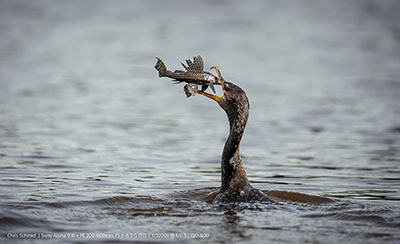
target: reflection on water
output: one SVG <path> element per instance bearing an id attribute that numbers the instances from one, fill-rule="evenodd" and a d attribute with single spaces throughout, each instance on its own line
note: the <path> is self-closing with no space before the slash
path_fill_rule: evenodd
<path id="1" fill-rule="evenodd" d="M 103 233 L 103 238 L 90 236 L 57 239 L 66 242 L 132 240 L 132 236 L 118 237 L 114 233 L 207 233 L 207 238 L 175 236 L 172 242 L 247 242 L 334 243 L 340 240 L 345 243 L 394 243 L 399 239 L 400 211 L 398 204 L 400 193 L 400 105 L 399 2 L 394 0 L 380 1 L 312 1 L 307 4 L 296 1 L 256 1 L 246 5 L 239 1 L 187 3 L 179 0 L 162 3 L 158 1 L 41 1 L 0 1 L 0 14 L 0 224 L 4 241 L 9 233 Z M 242 145 L 243 160 L 251 181 L 258 188 L 271 191 L 287 191 L 334 199 L 334 202 L 320 205 L 284 201 L 276 205 L 254 204 L 238 204 L 228 209 L 206 203 L 206 197 L 220 184 L 219 159 L 228 130 L 227 120 L 223 111 L 210 101 L 198 96 L 186 100 L 181 86 L 159 78 L 153 67 L 157 55 L 167 60 L 171 70 L 179 68 L 179 62 L 198 54 L 203 56 L 206 67 L 218 65 L 226 79 L 238 84 L 246 91 L 251 103 L 250 118 Z M 144 236 L 135 240 L 158 241 Z"/>

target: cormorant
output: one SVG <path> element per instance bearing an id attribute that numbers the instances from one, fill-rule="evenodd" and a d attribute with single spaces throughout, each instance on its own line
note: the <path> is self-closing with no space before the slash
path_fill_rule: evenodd
<path id="1" fill-rule="evenodd" d="M 206 199 L 208 202 L 221 203 L 244 202 L 269 202 L 277 203 L 282 200 L 286 201 L 317 204 L 328 203 L 334 202 L 331 199 L 322 197 L 315 196 L 292 192 L 276 191 L 261 191 L 252 187 L 249 181 L 243 165 L 240 153 L 240 143 L 247 123 L 249 112 L 249 102 L 245 92 L 238 86 L 230 82 L 224 80 L 217 66 L 210 67 L 216 70 L 217 76 L 203 70 L 205 66 L 200 55 L 193 57 L 193 61 L 186 60 L 187 66 L 182 63 L 186 71 L 178 70 L 173 71 L 168 70 L 164 62 L 158 57 L 155 68 L 159 73 L 159 77 L 168 77 L 174 79 L 177 83 L 184 82 L 188 83 L 183 87 L 187 97 L 193 96 L 197 93 L 205 96 L 217 102 L 226 113 L 228 117 L 230 126 L 230 131 L 223 150 L 221 161 L 221 185 L 219 192 L 210 194 Z M 216 96 L 214 85 L 222 85 L 223 97 Z M 209 86 L 214 93 L 213 95 L 205 92 Z M 198 85 L 201 85 L 201 90 L 198 89 Z"/>
<path id="2" fill-rule="evenodd" d="M 199 90 L 196 92 L 217 102 L 221 108 L 225 111 L 228 117 L 230 126 L 230 131 L 223 150 L 221 161 L 221 187 L 218 193 L 213 200 L 214 203 L 239 202 L 253 202 L 257 201 L 272 202 L 272 200 L 259 190 L 255 188 L 253 188 L 249 181 L 243 165 L 240 153 L 240 143 L 247 123 L 249 112 L 249 102 L 245 92 L 238 86 L 223 79 L 219 69 L 216 65 L 210 68 L 215 69 L 217 73 L 219 81 L 222 87 L 223 95 L 222 97 Z"/>

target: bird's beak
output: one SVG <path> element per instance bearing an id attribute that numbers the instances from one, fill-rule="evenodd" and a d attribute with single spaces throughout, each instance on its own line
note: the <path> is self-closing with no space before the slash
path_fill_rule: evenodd
<path id="1" fill-rule="evenodd" d="M 205 96 L 219 103 L 222 99 L 222 97 L 212 94 L 207 93 L 200 90 L 198 90 L 197 93 Z"/>
<path id="2" fill-rule="evenodd" d="M 215 69 L 216 72 L 218 76 L 219 81 L 222 87 L 223 92 L 225 92 L 225 87 L 224 80 L 218 67 L 219 66 L 212 66 L 210 69 L 210 70 Z"/>

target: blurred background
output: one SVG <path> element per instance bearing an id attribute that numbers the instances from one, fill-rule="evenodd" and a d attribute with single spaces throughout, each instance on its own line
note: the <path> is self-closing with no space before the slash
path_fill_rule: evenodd
<path id="1" fill-rule="evenodd" d="M 26 228 L 54 230 L 43 224 L 25 223 L 29 218 L 49 218 L 49 226 L 55 226 L 47 205 L 38 214 L 21 207 L 17 214 L 11 210 L 22 204 L 77 201 L 89 201 L 122 195 L 131 197 L 144 196 L 158 197 L 177 191 L 220 186 L 219 161 L 228 130 L 226 115 L 214 102 L 198 95 L 187 99 L 181 85 L 172 85 L 168 78 L 159 79 L 155 68 L 156 56 L 162 58 L 170 70 L 181 69 L 180 62 L 197 55 L 203 56 L 206 69 L 218 64 L 225 79 L 242 87 L 248 95 L 251 106 L 250 118 L 241 148 L 245 165 L 250 179 L 257 188 L 294 191 L 345 200 L 370 201 L 394 208 L 400 197 L 400 2 L 395 0 L 249 1 L 140 1 L 44 1 L 1 0 L 0 7 L 0 194 L 4 218 L 21 220 L 23 224 L 15 226 L 3 219 L 4 229 Z M 133 223 L 122 220 L 105 221 L 103 225 L 125 226 Z M 72 219 L 59 222 L 58 230 L 69 230 Z M 225 234 L 228 240 L 243 240 L 233 232 Z M 254 240 L 266 240 L 257 229 L 253 235 Z M 281 238 L 293 242 L 292 236 L 280 231 Z M 155 223 L 142 223 L 143 228 L 154 229 Z M 75 216 L 92 221 L 91 217 L 77 212 Z M 99 225 L 92 224 L 88 231 L 98 231 Z M 388 215 L 400 216 L 396 209 Z M 387 235 L 394 238 L 394 232 L 388 231 Z M 174 227 L 177 220 L 169 219 Z"/>

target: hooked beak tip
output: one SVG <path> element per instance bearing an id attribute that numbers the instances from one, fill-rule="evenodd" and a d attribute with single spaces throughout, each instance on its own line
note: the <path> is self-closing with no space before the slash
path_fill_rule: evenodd
<path id="1" fill-rule="evenodd" d="M 210 69 L 215 69 L 218 76 L 218 79 L 221 85 L 224 92 L 225 92 L 225 88 L 224 79 L 223 79 L 219 69 L 218 66 L 213 66 L 209 69 L 212 70 Z"/>

